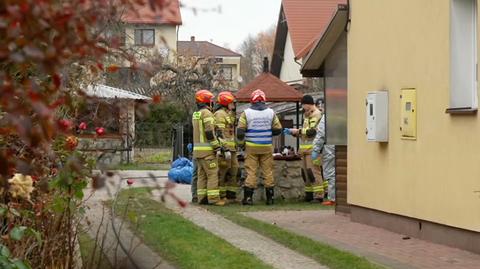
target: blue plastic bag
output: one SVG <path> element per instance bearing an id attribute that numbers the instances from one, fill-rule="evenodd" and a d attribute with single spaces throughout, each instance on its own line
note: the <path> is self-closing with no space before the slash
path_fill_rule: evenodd
<path id="1" fill-rule="evenodd" d="M 193 169 L 193 165 L 191 161 L 186 158 L 177 158 L 172 164 L 172 168 L 169 170 L 168 175 L 169 180 L 173 181 L 177 183 L 186 184 L 191 184 L 192 178 Z"/>
<path id="2" fill-rule="evenodd" d="M 188 159 L 183 157 L 179 157 L 181 158 L 177 158 L 172 164 L 171 167 L 174 168 L 183 167 L 188 166 L 193 167 L 192 162 Z"/>
<path id="3" fill-rule="evenodd" d="M 168 178 L 173 181 L 177 183 L 186 184 L 191 184 L 192 178 L 193 168 L 188 166 L 184 166 L 186 167 L 178 168 L 172 168 L 168 173 Z"/>

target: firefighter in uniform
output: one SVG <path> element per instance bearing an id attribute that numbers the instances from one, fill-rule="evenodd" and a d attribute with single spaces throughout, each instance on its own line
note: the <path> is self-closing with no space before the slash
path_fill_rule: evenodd
<path id="1" fill-rule="evenodd" d="M 211 112 L 214 96 L 209 90 L 200 90 L 195 93 L 195 98 L 198 110 L 194 112 L 192 117 L 193 131 L 193 139 L 194 143 L 193 152 L 193 156 L 196 160 L 197 168 L 197 196 L 200 204 L 224 205 L 224 201 L 220 200 L 220 193 L 218 183 L 218 164 L 216 152 L 220 151 L 222 146 L 220 142 L 217 138 L 214 131 L 215 127 L 215 120 L 212 112 Z"/>
<path id="2" fill-rule="evenodd" d="M 235 136 L 235 122 L 236 118 L 235 111 L 235 97 L 231 92 L 226 91 L 220 92 L 217 98 L 217 102 L 218 110 L 214 113 L 215 119 L 216 135 L 222 142 L 224 146 L 224 150 L 220 155 L 218 160 L 219 164 L 219 178 L 220 198 L 223 199 L 225 198 L 230 201 L 235 201 L 238 187 L 236 179 L 239 165 L 237 160 Z"/>
<path id="3" fill-rule="evenodd" d="M 319 123 L 323 113 L 315 106 L 314 98 L 310 95 L 304 95 L 301 102 L 304 112 L 304 120 L 302 129 L 284 129 L 284 134 L 292 135 L 296 137 L 300 137 L 301 142 L 300 145 L 300 153 L 302 157 L 302 176 L 305 183 L 305 201 L 309 202 L 316 201 L 323 202 L 324 188 L 321 164 L 317 162 L 313 163 L 312 158 L 313 140 L 316 135 L 317 126 Z"/>
<path id="4" fill-rule="evenodd" d="M 244 196 L 242 202 L 245 205 L 253 205 L 252 196 L 257 185 L 257 167 L 261 170 L 263 175 L 266 194 L 266 204 L 269 205 L 273 204 L 274 191 L 273 166 L 273 157 L 272 140 L 273 136 L 280 135 L 282 131 L 282 127 L 280 122 L 274 111 L 266 106 L 266 97 L 263 91 L 258 89 L 251 93 L 251 101 L 252 105 L 241 114 L 237 129 L 237 137 L 239 145 L 246 144 L 245 149 L 246 155 L 245 164 L 246 178 L 244 186 Z"/>

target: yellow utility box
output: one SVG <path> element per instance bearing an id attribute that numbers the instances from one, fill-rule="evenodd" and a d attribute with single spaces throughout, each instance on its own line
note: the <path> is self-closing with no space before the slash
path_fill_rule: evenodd
<path id="1" fill-rule="evenodd" d="M 400 126 L 401 134 L 401 138 L 406 139 L 415 140 L 417 135 L 416 118 L 417 109 L 416 94 L 416 89 L 410 88 L 401 89 L 401 114 L 400 112 L 401 118 L 401 128 Z"/>

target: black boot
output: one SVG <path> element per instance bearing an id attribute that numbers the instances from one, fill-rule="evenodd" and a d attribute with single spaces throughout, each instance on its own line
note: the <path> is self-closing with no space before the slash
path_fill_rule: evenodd
<path id="1" fill-rule="evenodd" d="M 313 199 L 313 192 L 305 192 L 305 202 L 311 202 Z"/>
<path id="2" fill-rule="evenodd" d="M 226 194 L 226 198 L 229 200 L 236 200 L 236 192 L 232 191 L 227 191 Z"/>
<path id="3" fill-rule="evenodd" d="M 271 188 L 267 188 L 265 189 L 266 193 L 266 205 L 273 205 L 274 203 L 274 198 L 273 200 L 274 194 L 274 189 L 272 186 Z"/>
<path id="4" fill-rule="evenodd" d="M 202 205 L 208 205 L 209 203 L 208 204 L 208 199 L 209 198 L 206 197 L 202 198 L 200 201 L 199 199 L 199 204 Z M 198 201 L 198 198 L 197 199 Z"/>
<path id="5" fill-rule="evenodd" d="M 253 189 L 248 187 L 244 187 L 244 191 L 242 203 L 244 205 L 253 205 L 253 198 L 252 198 L 254 190 Z"/>

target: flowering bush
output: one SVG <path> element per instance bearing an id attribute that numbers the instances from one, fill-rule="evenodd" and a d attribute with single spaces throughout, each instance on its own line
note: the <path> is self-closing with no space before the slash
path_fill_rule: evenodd
<path id="1" fill-rule="evenodd" d="M 75 262 L 76 230 L 84 210 L 82 203 L 83 194 L 95 162 L 77 149 L 78 144 L 77 133 L 86 130 L 86 123 L 78 123 L 75 119 L 76 108 L 87 100 L 82 89 L 101 77 L 103 72 L 115 72 L 118 67 L 108 64 L 108 56 L 116 53 L 129 60 L 134 61 L 117 46 L 121 43 L 111 39 L 106 43 L 104 31 L 110 23 L 117 21 L 124 10 L 132 10 L 132 4 L 147 4 L 160 10 L 164 8 L 164 0 L 118 0 L 114 1 L 100 0 L 95 1 L 77 0 L 56 1 L 52 0 L 7 0 L 0 3 L 0 109 L 0 268 L 74 268 Z M 103 126 L 97 126 L 96 133 L 99 137 L 105 133 Z"/>

